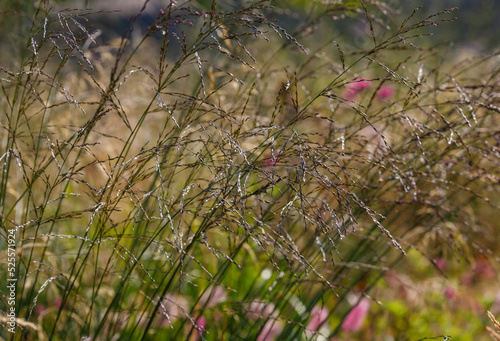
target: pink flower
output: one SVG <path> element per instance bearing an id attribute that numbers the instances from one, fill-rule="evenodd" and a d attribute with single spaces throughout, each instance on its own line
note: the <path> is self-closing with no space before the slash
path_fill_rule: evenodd
<path id="1" fill-rule="evenodd" d="M 275 317 L 278 313 L 275 309 L 275 305 L 271 303 L 255 301 L 253 301 L 250 305 L 247 312 L 247 315 L 254 318 L 259 318 L 268 319 L 271 317 Z"/>
<path id="2" fill-rule="evenodd" d="M 446 287 L 444 291 L 444 295 L 448 300 L 452 300 L 456 298 L 456 293 L 454 289 L 450 287 Z"/>
<path id="3" fill-rule="evenodd" d="M 207 289 L 204 293 L 200 299 L 201 306 L 202 305 L 208 307 L 213 307 L 227 300 L 227 290 L 220 286 L 214 286 L 214 287 Z"/>
<path id="4" fill-rule="evenodd" d="M 347 88 L 344 92 L 343 97 L 348 100 L 352 100 L 358 95 L 358 91 L 352 88 Z"/>
<path id="5" fill-rule="evenodd" d="M 477 275 L 478 278 L 483 279 L 490 279 L 494 277 L 495 277 L 495 271 L 490 264 L 487 259 L 481 258 L 476 263 L 473 270 L 475 275 Z"/>
<path id="6" fill-rule="evenodd" d="M 382 86 L 381 86 L 376 95 L 379 100 L 384 100 L 393 97 L 395 91 L 393 87 L 389 85 L 384 85 Z"/>
<path id="7" fill-rule="evenodd" d="M 281 324 L 274 320 L 268 320 L 263 329 L 259 335 L 257 339 L 257 341 L 271 341 L 281 334 L 283 327 Z"/>
<path id="8" fill-rule="evenodd" d="M 265 159 L 263 162 L 264 165 L 269 166 L 275 166 L 278 162 L 278 158 L 274 157 L 270 157 L 270 158 Z"/>
<path id="9" fill-rule="evenodd" d="M 62 298 L 56 298 L 52 303 L 55 308 L 60 309 L 62 304 Z M 62 308 L 63 310 L 67 308 L 67 304 L 65 304 Z"/>
<path id="10" fill-rule="evenodd" d="M 369 88 L 371 86 L 371 82 L 367 80 L 360 80 L 353 84 L 355 89 L 359 90 L 363 90 Z"/>
<path id="11" fill-rule="evenodd" d="M 482 280 L 487 280 L 495 277 L 496 275 L 495 271 L 492 267 L 488 262 L 488 260 L 482 258 L 477 260 L 477 261 L 473 268 L 473 272 L 464 274 L 461 278 L 461 283 L 464 285 L 469 286 Z"/>
<path id="12" fill-rule="evenodd" d="M 345 318 L 342 323 L 342 330 L 347 331 L 356 332 L 360 330 L 369 311 L 370 303 L 368 299 L 362 298 L 355 307 L 354 306 Z"/>
<path id="13" fill-rule="evenodd" d="M 472 285 L 474 278 L 472 274 L 466 274 L 462 276 L 460 280 L 462 285 L 467 286 L 468 286 Z"/>
<path id="14" fill-rule="evenodd" d="M 202 339 L 202 333 L 204 330 L 207 323 L 207 321 L 205 317 L 204 316 L 200 316 L 196 321 L 196 325 L 195 328 L 197 329 L 197 333 L 195 339 L 196 341 Z"/>
<path id="15" fill-rule="evenodd" d="M 343 97 L 349 100 L 351 100 L 355 98 L 362 91 L 369 88 L 371 86 L 371 82 L 369 80 L 361 79 L 355 79 L 354 81 L 346 85 L 346 88 L 344 92 Z"/>
<path id="16" fill-rule="evenodd" d="M 324 307 L 315 306 L 312 310 L 311 313 L 311 318 L 307 326 L 307 329 L 313 331 L 317 331 L 321 325 L 325 322 L 329 315 L 329 311 Z"/>
<path id="17" fill-rule="evenodd" d="M 37 315 L 41 315 L 45 311 L 48 309 L 43 305 L 37 305 L 35 309 L 35 314 Z"/>
<path id="18" fill-rule="evenodd" d="M 164 298 L 162 304 L 161 319 L 155 319 L 155 322 L 158 321 L 160 326 L 170 325 L 174 321 L 185 316 L 183 312 L 189 310 L 189 305 L 187 300 L 183 297 L 179 295 L 171 294 L 167 294 Z"/>
<path id="19" fill-rule="evenodd" d="M 282 323 L 278 322 L 275 317 L 279 316 L 279 311 L 277 311 L 274 304 L 266 302 L 253 301 L 248 305 L 246 315 L 253 319 L 265 319 L 266 323 L 263 328 L 257 339 L 259 341 L 271 341 L 281 334 L 283 327 Z"/>
<path id="20" fill-rule="evenodd" d="M 437 268 L 441 271 L 445 271 L 447 267 L 447 263 L 445 259 L 441 257 L 439 258 L 434 259 L 434 263 Z"/>

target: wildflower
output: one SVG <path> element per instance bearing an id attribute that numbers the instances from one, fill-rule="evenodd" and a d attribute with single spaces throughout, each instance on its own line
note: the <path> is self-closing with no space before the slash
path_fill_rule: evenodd
<path id="1" fill-rule="evenodd" d="M 280 323 L 275 320 L 268 320 L 265 325 L 263 329 L 259 335 L 257 339 L 257 341 L 271 341 L 276 339 L 281 333 L 283 329 L 283 327 Z"/>
<path id="2" fill-rule="evenodd" d="M 311 314 L 311 318 L 307 326 L 307 329 L 313 331 L 317 331 L 321 325 L 325 322 L 329 315 L 329 312 L 325 307 L 321 307 L 317 306 L 312 309 Z"/>
<path id="3" fill-rule="evenodd" d="M 444 295 L 448 300 L 452 300 L 456 298 L 456 293 L 454 289 L 450 287 L 446 287 L 444 291 Z"/>
<path id="4" fill-rule="evenodd" d="M 354 81 L 348 84 L 347 85 L 343 95 L 343 97 L 349 100 L 352 100 L 357 97 L 360 92 L 364 90 L 369 88 L 371 86 L 371 82 L 369 80 L 361 79 L 355 79 Z"/>
<path id="5" fill-rule="evenodd" d="M 277 315 L 275 309 L 275 305 L 271 303 L 265 302 L 252 301 L 248 309 L 247 315 L 256 318 L 260 318 L 267 319 L 270 317 L 274 317 Z"/>
<path id="6" fill-rule="evenodd" d="M 366 298 L 362 298 L 358 303 L 348 314 L 345 318 L 342 323 L 342 329 L 345 331 L 356 332 L 360 330 L 367 315 L 369 311 L 370 303 Z"/>
<path id="7" fill-rule="evenodd" d="M 376 95 L 379 100 L 384 100 L 393 97 L 395 91 L 393 87 L 389 85 L 384 85 L 382 86 L 381 86 Z"/>
<path id="8" fill-rule="evenodd" d="M 368 80 L 361 80 L 354 83 L 354 88 L 358 90 L 363 90 L 369 88 L 371 86 L 371 82 Z"/>
<path id="9" fill-rule="evenodd" d="M 441 271 L 445 271 L 447 267 L 447 263 L 445 259 L 441 257 L 439 258 L 434 259 L 434 263 L 437 268 Z"/>
<path id="10" fill-rule="evenodd" d="M 201 305 L 208 307 L 208 308 L 213 307 L 227 300 L 227 291 L 221 286 L 215 286 L 205 291 L 200 300 Z"/>
<path id="11" fill-rule="evenodd" d="M 207 321 L 205 317 L 204 316 L 200 316 L 196 321 L 196 325 L 195 327 L 197 330 L 197 334 L 195 338 L 196 341 L 202 339 L 202 334 L 204 330 L 207 323 Z"/>
<path id="12" fill-rule="evenodd" d="M 488 260 L 484 258 L 479 258 L 481 259 L 478 259 L 474 267 L 473 271 L 477 278 L 484 279 L 490 279 L 494 277 L 495 277 L 495 271 L 492 267 Z"/>
<path id="13" fill-rule="evenodd" d="M 164 298 L 162 304 L 162 314 L 163 318 L 159 321 L 161 326 L 168 325 L 171 323 L 184 316 L 184 311 L 189 310 L 189 304 L 187 300 L 182 296 L 178 295 L 167 294 Z"/>
<path id="14" fill-rule="evenodd" d="M 276 321 L 277 316 L 279 316 L 279 311 L 275 309 L 275 305 L 269 302 L 265 302 L 253 301 L 248 305 L 246 315 L 252 319 L 263 319 L 267 321 L 257 339 L 259 341 L 270 341 L 276 339 L 276 337 L 280 335 L 283 329 L 283 326 L 280 322 Z"/>
<path id="15" fill-rule="evenodd" d="M 35 309 L 35 313 L 36 315 L 40 315 L 46 311 L 48 309 L 43 305 L 37 305 Z"/>
<path id="16" fill-rule="evenodd" d="M 272 157 L 265 159 L 263 162 L 264 165 L 269 166 L 274 166 L 278 163 L 278 159 L 275 157 Z"/>
<path id="17" fill-rule="evenodd" d="M 495 277 L 495 270 L 491 266 L 485 258 L 481 258 L 476 261 L 476 263 L 473 268 L 473 271 L 465 274 L 461 277 L 461 283 L 464 285 L 469 286 L 479 281 L 491 279 Z"/>
<path id="18" fill-rule="evenodd" d="M 465 286 L 469 286 L 473 284 L 474 278 L 475 277 L 471 274 L 464 274 L 460 279 L 461 284 Z"/>
<path id="19" fill-rule="evenodd" d="M 56 298 L 52 303 L 55 308 L 60 309 L 62 304 L 62 298 Z M 67 308 L 67 304 L 65 304 L 62 308 L 62 309 L 66 309 Z"/>

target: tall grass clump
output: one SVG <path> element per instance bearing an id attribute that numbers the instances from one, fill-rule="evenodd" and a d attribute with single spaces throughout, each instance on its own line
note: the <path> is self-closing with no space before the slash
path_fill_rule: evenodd
<path id="1" fill-rule="evenodd" d="M 10 24 L 24 26 L 22 37 L 1 42 L 12 47 L 0 58 L 1 107 L 0 210 L 2 245 L 8 229 L 17 230 L 17 334 L 3 337 L 14 340 L 254 340 L 298 340 L 360 337 L 352 312 L 382 303 L 370 295 L 377 281 L 411 250 L 417 250 L 431 261 L 442 256 L 467 260 L 479 253 L 491 258 L 497 238 L 492 226 L 499 204 L 499 99 L 498 54 L 473 59 L 443 58 L 445 46 L 429 45 L 426 28 L 452 19 L 452 9 L 422 18 L 417 8 L 404 19 L 385 3 L 371 0 L 310 2 L 305 17 L 286 19 L 286 2 L 243 1 L 224 6 L 214 1 L 163 1 L 164 8 L 150 9 L 147 0 L 141 10 L 129 19 L 126 31 L 119 36 L 93 25 L 93 17 L 118 14 L 58 8 L 48 1 L 38 1 L 33 8 L 19 10 L 23 19 Z M 340 32 L 347 24 L 362 27 L 364 33 Z M 155 13 L 146 28 L 137 24 L 146 13 Z"/>

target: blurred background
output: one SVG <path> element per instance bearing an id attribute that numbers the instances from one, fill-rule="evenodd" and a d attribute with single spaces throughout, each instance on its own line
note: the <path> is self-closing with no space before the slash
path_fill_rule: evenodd
<path id="1" fill-rule="evenodd" d="M 448 41 L 460 47 L 472 48 L 480 52 L 496 49 L 499 45 L 500 33 L 500 0 L 411 0 L 405 1 L 389 0 L 385 2 L 392 15 L 396 15 L 396 20 L 408 16 L 416 7 L 423 6 L 418 17 L 424 17 L 445 9 L 459 8 L 452 14 L 459 19 L 444 26 L 430 30 L 434 35 L 433 41 Z M 96 14 L 92 23 L 93 28 L 109 32 L 110 29 L 118 35 L 122 33 L 131 15 L 138 12 L 143 5 L 145 1 L 129 0 L 103 1 L 90 0 L 56 0 L 51 3 L 61 9 L 84 8 L 100 11 L 111 11 Z M 297 23 L 306 20 L 312 16 L 318 4 L 326 1 L 296 0 L 272 0 L 271 3 L 282 11 L 275 14 L 282 25 L 290 29 L 297 27 Z M 36 6 L 36 1 L 23 1 L 3 0 L 2 5 L 2 19 L 3 31 L 7 33 L 0 40 L 18 37 L 20 32 L 8 29 L 12 19 L 17 18 Z M 152 23 L 159 10 L 168 6 L 170 0 L 150 0 L 145 13 L 139 20 L 139 24 L 145 28 Z M 334 28 L 344 35 L 356 35 L 357 26 L 348 24 L 343 20 L 339 22 L 333 18 L 332 24 L 337 23 Z M 220 8 L 231 9 L 253 1 L 237 0 L 224 0 L 216 2 Z M 198 0 L 191 6 L 197 6 L 199 10 L 210 10 L 211 0 Z M 336 4 L 340 3 L 348 6 L 359 6 L 359 1 L 329 1 Z"/>

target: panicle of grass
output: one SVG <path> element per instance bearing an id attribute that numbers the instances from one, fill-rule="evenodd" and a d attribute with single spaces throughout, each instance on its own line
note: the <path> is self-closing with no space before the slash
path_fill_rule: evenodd
<path id="1" fill-rule="evenodd" d="M 500 324 L 496 319 L 493 314 L 489 311 L 487 312 L 488 316 L 495 326 L 495 330 L 488 326 L 487 329 L 489 333 L 493 340 L 500 340 Z"/>

